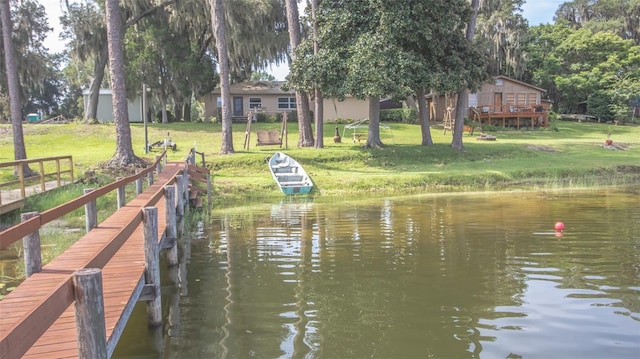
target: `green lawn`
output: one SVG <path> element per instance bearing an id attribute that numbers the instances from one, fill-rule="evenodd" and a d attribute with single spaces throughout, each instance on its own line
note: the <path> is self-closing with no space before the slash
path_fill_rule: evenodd
<path id="1" fill-rule="evenodd" d="M 530 189 L 563 186 L 574 187 L 638 182 L 640 178 L 640 126 L 613 126 L 605 124 L 566 122 L 552 123 L 552 129 L 519 131 L 509 130 L 490 133 L 497 136 L 497 141 L 477 141 L 474 135 L 464 134 L 465 149 L 460 152 L 450 148 L 451 134 L 444 135 L 441 127 L 432 127 L 434 146 L 421 146 L 420 126 L 407 124 L 390 124 L 391 130 L 381 129 L 381 137 L 387 148 L 380 150 L 363 149 L 351 140 L 351 133 L 347 132 L 341 143 L 334 143 L 335 126 L 343 134 L 343 124 L 325 124 L 325 149 L 297 148 L 297 124 L 289 123 L 288 153 L 301 162 L 316 184 L 315 196 L 360 196 L 364 193 L 403 193 L 439 190 L 490 190 L 517 187 Z M 257 129 L 280 129 L 280 123 L 261 123 L 252 125 L 250 150 L 243 149 L 246 124 L 234 124 L 234 146 L 236 153 L 232 155 L 218 155 L 221 144 L 220 124 L 207 123 L 149 124 L 148 132 L 149 142 L 163 140 L 169 131 L 179 150 L 175 152 L 169 151 L 169 160 L 184 160 L 189 148 L 195 147 L 206 155 L 207 166 L 213 170 L 215 190 L 219 203 L 281 196 L 271 177 L 264 160 L 277 150 L 279 146 L 255 146 Z M 89 125 L 73 124 L 24 124 L 28 158 L 64 155 L 73 155 L 76 177 L 88 170 L 95 170 L 115 153 L 115 128 L 113 124 Z M 9 124 L 0 124 L 0 161 L 11 161 L 13 157 L 13 143 Z M 153 159 L 157 151 L 144 155 L 144 132 L 142 124 L 132 124 L 133 145 L 137 155 Z M 622 146 L 620 150 L 604 149 L 603 145 L 609 130 L 614 144 Z M 11 175 L 4 171 L 0 181 L 5 181 Z"/>

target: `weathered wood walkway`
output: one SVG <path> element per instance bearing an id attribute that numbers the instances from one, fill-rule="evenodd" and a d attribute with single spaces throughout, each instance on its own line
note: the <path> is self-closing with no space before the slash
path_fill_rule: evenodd
<path id="1" fill-rule="evenodd" d="M 78 294 L 72 279 L 75 271 L 85 268 L 101 268 L 103 292 L 107 350 L 108 356 L 112 354 L 129 316 L 138 300 L 153 300 L 159 296 L 159 283 L 149 284 L 145 261 L 144 208 L 157 207 L 157 248 L 175 248 L 176 238 L 168 238 L 165 231 L 167 225 L 166 216 L 169 206 L 165 207 L 165 193 L 167 185 L 176 186 L 175 196 L 177 204 L 188 203 L 188 194 L 184 202 L 179 199 L 181 187 L 175 179 L 187 168 L 184 162 L 171 162 L 166 164 L 152 185 L 86 234 L 66 251 L 28 278 L 0 302 L 0 358 L 77 358 L 79 354 L 74 303 Z"/>

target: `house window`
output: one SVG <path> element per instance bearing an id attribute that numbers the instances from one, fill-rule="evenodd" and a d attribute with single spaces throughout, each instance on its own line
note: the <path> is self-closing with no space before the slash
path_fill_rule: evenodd
<path id="1" fill-rule="evenodd" d="M 477 107 L 478 105 L 478 94 L 476 93 L 470 93 L 468 99 L 468 107 Z"/>
<path id="2" fill-rule="evenodd" d="M 217 97 L 216 103 L 218 108 L 221 108 L 222 106 L 222 99 L 221 97 Z"/>
<path id="3" fill-rule="evenodd" d="M 277 99 L 278 103 L 278 109 L 296 109 L 296 101 L 295 97 L 280 97 Z"/>
<path id="4" fill-rule="evenodd" d="M 249 109 L 260 109 L 262 106 L 262 99 L 260 98 L 250 97 L 249 100 Z"/>
<path id="5" fill-rule="evenodd" d="M 528 104 L 531 105 L 537 104 L 537 97 L 536 93 L 528 93 L 527 96 L 528 99 L 527 100 Z"/>
<path id="6" fill-rule="evenodd" d="M 503 79 L 496 79 L 495 85 L 498 86 L 503 86 Z"/>

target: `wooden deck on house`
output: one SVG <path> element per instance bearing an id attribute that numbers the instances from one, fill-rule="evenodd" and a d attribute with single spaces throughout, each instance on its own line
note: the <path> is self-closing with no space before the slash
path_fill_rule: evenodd
<path id="1" fill-rule="evenodd" d="M 111 356 L 124 327 L 123 322 L 131 312 L 145 285 L 145 258 L 143 240 L 142 208 L 155 205 L 158 209 L 158 242 L 162 241 L 166 223 L 165 218 L 163 187 L 174 179 L 175 175 L 186 167 L 183 162 L 171 162 L 166 164 L 152 185 L 86 234 L 66 251 L 42 268 L 41 272 L 33 274 L 0 302 L 0 358 L 78 358 L 76 326 L 73 304 L 69 305 L 62 314 L 51 309 L 58 303 L 73 303 L 74 295 L 72 276 L 76 270 L 84 268 L 102 268 L 105 320 L 108 352 Z"/>
<path id="2" fill-rule="evenodd" d="M 497 106 L 490 106 L 481 106 L 472 108 L 472 120 L 480 122 L 480 125 L 485 124 L 506 127 L 514 127 L 519 130 L 522 127 L 528 127 L 532 128 L 539 127 L 548 127 L 548 112 L 542 105 L 526 106 L 507 105 Z"/>

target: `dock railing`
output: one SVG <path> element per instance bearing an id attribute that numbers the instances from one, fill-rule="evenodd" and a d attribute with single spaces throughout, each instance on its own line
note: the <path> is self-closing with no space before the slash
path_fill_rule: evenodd
<path id="1" fill-rule="evenodd" d="M 76 298 L 84 291 L 94 292 L 96 270 L 89 268 L 103 268 L 139 225 L 144 224 L 144 234 L 146 246 L 153 253 L 145 253 L 147 272 L 151 266 L 158 276 L 157 262 L 158 258 L 157 251 L 161 248 L 169 249 L 168 261 L 177 264 L 176 229 L 176 221 L 180 221 L 183 214 L 183 206 L 188 202 L 188 188 L 189 174 L 188 167 L 175 174 L 160 188 L 153 193 L 138 215 L 123 226 L 117 235 L 110 240 L 110 244 L 91 256 L 83 269 L 68 274 L 65 279 L 57 283 L 53 292 L 49 292 L 46 298 L 42 298 L 21 320 L 0 330 L 0 357 L 21 357 L 47 329 L 71 304 L 82 305 Z M 88 191 L 81 197 L 41 213 L 24 214 L 22 222 L 0 233 L 0 249 L 6 248 L 19 240 L 34 236 L 39 238 L 39 230 L 43 225 L 85 205 L 88 230 L 95 224 L 89 224 L 89 218 L 96 215 L 91 213 L 91 203 L 95 203 L 96 199 L 114 190 L 120 191 L 127 183 L 136 182 L 137 194 L 142 193 L 142 180 L 148 178 L 149 185 L 153 184 L 154 171 L 160 172 L 166 161 L 166 149 L 155 163 L 134 175 L 121 179 L 97 189 Z M 93 331 L 96 320 L 102 322 L 97 328 L 104 328 L 104 318 L 95 309 L 79 308 L 75 309 L 86 314 L 77 318 L 79 351 L 79 357 L 86 358 L 109 357 L 113 351 L 120 335 L 125 327 L 116 328 L 109 338 Z M 151 302 L 155 316 L 150 322 L 160 319 L 159 296 L 159 279 L 155 278 L 146 284 L 142 277 L 132 301 L 143 300 Z M 167 221 L 164 233 L 158 233 L 157 208 L 153 207 L 164 196 Z M 26 254 L 28 246 L 24 244 L 26 272 L 35 274 L 41 270 L 41 260 L 30 260 L 26 257 L 39 256 L 39 247 L 35 253 Z M 159 234 L 162 238 L 161 243 L 157 243 Z M 92 278 L 87 281 L 83 280 L 83 276 Z M 83 287 L 82 281 L 87 282 L 87 288 Z"/>
<path id="2" fill-rule="evenodd" d="M 4 249 L 15 242 L 32 233 L 40 230 L 40 228 L 46 224 L 96 200 L 101 197 L 115 190 L 121 191 L 127 184 L 135 182 L 138 195 L 142 190 L 142 179 L 147 178 L 151 184 L 152 182 L 154 171 L 159 172 L 162 161 L 166 161 L 166 149 L 161 155 L 157 157 L 153 165 L 146 168 L 133 175 L 117 180 L 98 189 L 86 193 L 82 196 L 41 213 L 24 221 L 0 233 L 0 250 Z M 118 208 L 122 205 L 120 198 L 118 201 Z M 14 161 L 14 165 L 21 161 Z M 67 157 L 71 158 L 71 156 L 62 156 Z"/>
<path id="3" fill-rule="evenodd" d="M 66 156 L 61 156 L 21 160 L 9 162 L 0 163 L 0 171 L 8 168 L 15 171 L 17 179 L 10 181 L 0 182 L 0 191 L 4 188 L 17 186 L 20 190 L 20 201 L 27 196 L 26 191 L 29 182 L 35 183 L 39 182 L 41 192 L 46 191 L 46 180 L 55 176 L 57 187 L 61 186 L 66 177 L 70 182 L 74 182 L 73 160 L 71 155 Z M 24 169 L 25 165 L 31 165 L 37 163 L 37 175 L 25 178 Z M 2 205 L 2 197 L 0 193 L 0 205 Z M 63 166 L 66 163 L 68 167 L 61 167 L 61 161 Z"/>

